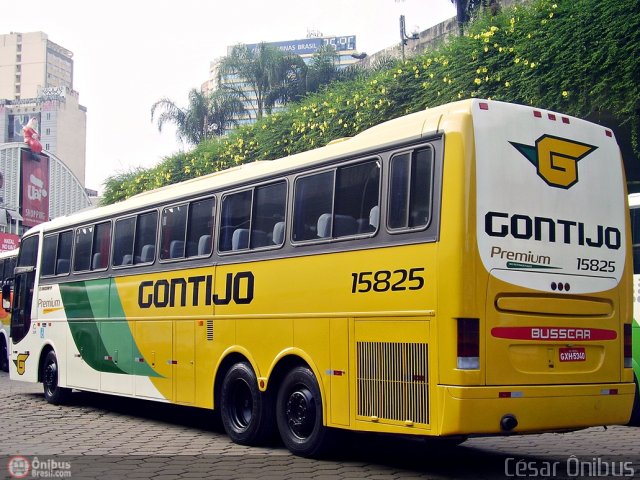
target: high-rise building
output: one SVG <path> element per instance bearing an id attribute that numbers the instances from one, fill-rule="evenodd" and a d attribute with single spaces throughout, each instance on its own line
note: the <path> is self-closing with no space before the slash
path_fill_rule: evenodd
<path id="1" fill-rule="evenodd" d="M 79 103 L 79 95 L 73 88 L 73 53 L 49 40 L 44 32 L 12 33 L 0 35 L 0 143 L 17 142 L 22 141 L 22 128 L 32 117 L 36 118 L 41 143 L 44 149 L 54 154 L 66 164 L 83 186 L 85 181 L 86 145 L 86 108 Z"/>
<path id="2" fill-rule="evenodd" d="M 361 59 L 363 55 L 358 55 L 356 48 L 356 39 L 355 35 L 336 37 L 313 36 L 306 39 L 272 42 L 264 42 L 268 45 L 273 46 L 288 54 L 298 54 L 308 66 L 320 48 L 326 45 L 332 46 L 336 52 L 335 62 L 338 69 L 344 68 L 357 62 Z M 210 63 L 209 79 L 200 86 L 203 93 L 211 92 L 224 85 L 238 87 L 243 91 L 243 102 L 246 113 L 236 118 L 239 126 L 256 122 L 257 108 L 255 95 L 244 79 L 235 75 L 226 76 L 219 81 L 218 66 L 221 59 L 216 59 Z M 247 44 L 246 47 L 250 50 L 258 48 L 259 44 Z M 284 107 L 280 105 L 276 105 L 273 111 L 278 111 Z M 227 46 L 227 53 L 230 54 L 234 46 Z"/>
<path id="3" fill-rule="evenodd" d="M 13 33 L 0 35 L 0 246 L 17 246 L 19 236 L 30 227 L 59 216 L 67 215 L 91 205 L 91 201 L 84 187 L 86 151 L 86 108 L 79 104 L 79 94 L 73 88 L 73 53 L 51 41 L 44 32 L 27 33 Z M 27 146 L 25 141 L 34 138 L 33 131 L 38 134 L 42 151 L 34 150 L 31 143 Z"/>

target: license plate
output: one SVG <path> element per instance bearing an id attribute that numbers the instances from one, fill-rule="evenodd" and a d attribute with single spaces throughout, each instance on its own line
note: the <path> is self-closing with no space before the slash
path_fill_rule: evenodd
<path id="1" fill-rule="evenodd" d="M 576 347 L 572 348 L 559 348 L 559 358 L 560 362 L 569 362 L 586 361 L 586 352 L 584 347 Z"/>

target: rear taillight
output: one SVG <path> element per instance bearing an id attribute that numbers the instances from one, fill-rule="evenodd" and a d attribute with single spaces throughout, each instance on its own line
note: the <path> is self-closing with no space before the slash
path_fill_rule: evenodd
<path id="1" fill-rule="evenodd" d="M 632 368 L 632 324 L 624 324 L 624 368 Z"/>
<path id="2" fill-rule="evenodd" d="M 479 326 L 479 319 L 461 318 L 457 320 L 457 369 L 472 370 L 479 369 L 479 347 L 480 343 Z"/>

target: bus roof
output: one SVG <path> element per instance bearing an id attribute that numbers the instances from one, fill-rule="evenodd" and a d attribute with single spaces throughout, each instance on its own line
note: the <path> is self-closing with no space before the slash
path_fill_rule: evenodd
<path id="1" fill-rule="evenodd" d="M 402 141 L 419 140 L 423 135 L 437 133 L 442 115 L 456 106 L 461 111 L 469 112 L 471 107 L 471 99 L 421 111 L 379 124 L 343 141 L 330 143 L 326 146 L 270 161 L 255 161 L 212 173 L 203 176 L 138 194 L 120 202 L 105 206 L 87 209 L 65 217 L 60 217 L 33 227 L 26 234 L 42 229 L 46 231 L 89 222 L 99 218 L 107 218 L 127 212 L 150 207 L 176 199 L 198 196 L 224 187 L 285 173 L 295 169 L 308 167 L 343 157 L 377 149 Z"/>
<path id="2" fill-rule="evenodd" d="M 188 180 L 138 194 L 120 202 L 105 206 L 86 209 L 69 216 L 60 217 L 33 227 L 27 234 L 40 230 L 47 231 L 90 222 L 161 204 L 206 194 L 220 189 L 270 177 L 333 160 L 372 151 L 403 142 L 417 140 L 441 131 L 445 124 L 444 117 L 451 115 L 470 115 L 474 104 L 478 102 L 492 102 L 479 99 L 468 99 L 431 108 L 391 120 L 372 127 L 350 138 L 331 142 L 326 146 L 270 161 L 255 161 Z"/>

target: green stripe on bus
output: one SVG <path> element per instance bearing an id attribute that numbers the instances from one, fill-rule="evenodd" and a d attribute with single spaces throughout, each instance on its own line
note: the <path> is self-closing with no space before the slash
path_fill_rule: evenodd
<path id="1" fill-rule="evenodd" d="M 77 282 L 60 285 L 60 291 L 74 341 L 84 360 L 94 369 L 103 372 L 131 374 L 153 377 L 161 377 L 147 364 L 134 361 L 142 357 L 124 314 L 115 283 L 112 279 L 99 279 L 83 282 Z"/>

